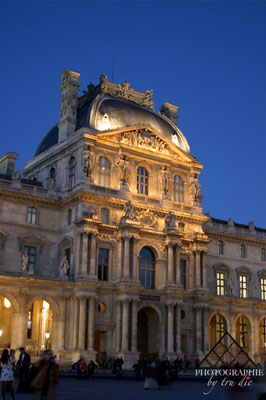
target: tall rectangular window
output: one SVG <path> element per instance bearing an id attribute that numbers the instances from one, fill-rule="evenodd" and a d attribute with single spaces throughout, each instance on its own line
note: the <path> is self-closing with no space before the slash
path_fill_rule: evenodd
<path id="1" fill-rule="evenodd" d="M 99 248 L 98 253 L 98 279 L 104 281 L 108 281 L 108 273 L 109 255 L 109 249 Z"/>
<path id="2" fill-rule="evenodd" d="M 247 298 L 247 276 L 243 275 L 241 275 L 239 276 L 240 288 L 240 297 L 243 298 Z"/>
<path id="3" fill-rule="evenodd" d="M 180 274 L 181 284 L 185 290 L 186 288 L 186 260 L 182 259 L 180 261 Z"/>
<path id="4" fill-rule="evenodd" d="M 262 278 L 260 279 L 261 293 L 261 298 L 262 300 L 266 300 L 266 278 Z"/>
<path id="5" fill-rule="evenodd" d="M 224 253 L 224 245 L 222 241 L 218 241 L 218 253 L 219 255 L 223 255 Z"/>
<path id="6" fill-rule="evenodd" d="M 67 221 L 68 225 L 71 225 L 72 221 L 72 211 L 70 208 L 67 213 Z"/>
<path id="7" fill-rule="evenodd" d="M 266 259 L 266 255 L 265 248 L 262 248 L 261 251 L 261 261 L 264 261 L 265 263 Z"/>
<path id="8" fill-rule="evenodd" d="M 36 224 L 37 218 L 37 209 L 33 207 L 29 207 L 27 213 L 27 223 L 32 224 Z"/>
<path id="9" fill-rule="evenodd" d="M 217 273 L 217 295 L 222 296 L 226 295 L 225 294 L 225 277 L 224 273 L 218 272 Z"/>
<path id="10" fill-rule="evenodd" d="M 23 252 L 28 254 L 28 262 L 27 269 L 30 275 L 35 273 L 36 259 L 36 247 L 24 246 L 24 250 Z"/>
<path id="11" fill-rule="evenodd" d="M 102 208 L 101 211 L 101 219 L 104 224 L 109 224 L 109 210 L 105 208 Z"/>
<path id="12" fill-rule="evenodd" d="M 240 254 L 241 258 L 246 258 L 246 250 L 245 245 L 241 244 L 240 249 Z"/>

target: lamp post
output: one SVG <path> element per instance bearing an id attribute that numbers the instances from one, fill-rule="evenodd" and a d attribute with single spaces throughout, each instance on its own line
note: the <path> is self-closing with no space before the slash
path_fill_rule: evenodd
<path id="1" fill-rule="evenodd" d="M 48 342 L 50 337 L 50 333 L 48 332 L 45 333 L 46 343 L 46 351 L 48 347 Z"/>

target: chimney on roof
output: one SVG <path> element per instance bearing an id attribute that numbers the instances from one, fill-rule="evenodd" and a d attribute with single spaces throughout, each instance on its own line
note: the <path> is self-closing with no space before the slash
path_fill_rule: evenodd
<path id="1" fill-rule="evenodd" d="M 165 116 L 176 125 L 177 123 L 178 116 L 177 114 L 178 106 L 173 105 L 169 103 L 163 103 L 160 109 L 161 114 Z"/>
<path id="2" fill-rule="evenodd" d="M 15 162 L 18 157 L 18 155 L 17 154 L 13 152 L 10 152 L 8 153 L 0 159 L 0 174 L 2 174 L 7 175 L 11 177 L 15 169 Z"/>
<path id="3" fill-rule="evenodd" d="M 59 142 L 63 141 L 69 136 L 74 133 L 76 125 L 77 110 L 78 98 L 79 83 L 78 82 L 80 74 L 76 72 L 68 70 L 65 70 L 61 76 L 62 84 L 61 89 L 60 87 L 61 92 L 60 117 L 60 123 L 58 124 L 59 132 Z"/>

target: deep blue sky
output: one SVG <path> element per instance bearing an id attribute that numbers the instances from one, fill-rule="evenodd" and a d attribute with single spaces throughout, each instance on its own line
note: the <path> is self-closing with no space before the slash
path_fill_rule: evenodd
<path id="1" fill-rule="evenodd" d="M 0 32 L 1 54 L 0 72 L 1 86 L 0 104 L 1 116 L 1 156 L 10 151 L 18 152 L 17 169 L 22 170 L 25 162 L 32 158 L 41 139 L 59 119 L 60 91 L 60 76 L 66 68 L 80 72 L 81 93 L 90 82 L 97 84 L 102 73 L 112 79 L 112 60 L 115 55 L 115 83 L 121 83 L 127 79 L 133 88 L 140 91 L 154 89 L 155 108 L 157 112 L 164 101 L 179 105 L 179 116 L 178 125 L 190 144 L 192 155 L 196 156 L 204 166 L 200 180 L 202 187 L 204 212 L 209 211 L 213 217 L 224 219 L 232 217 L 234 221 L 244 223 L 254 221 L 257 226 L 265 227 L 265 38 L 265 6 L 264 1 L 159 1 L 57 2 L 0 2 Z"/>

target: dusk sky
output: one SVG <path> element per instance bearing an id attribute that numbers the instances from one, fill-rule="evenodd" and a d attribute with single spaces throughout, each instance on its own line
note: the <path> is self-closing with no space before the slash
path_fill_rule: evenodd
<path id="1" fill-rule="evenodd" d="M 204 213 L 208 211 L 214 217 L 227 220 L 230 216 L 236 222 L 246 224 L 253 220 L 256 226 L 265 227 L 265 16 L 265 1 L 214 1 L 80 1 L 0 2 L 0 24 L 1 58 L 0 69 L 1 89 L 0 104 L 2 128 L 0 157 L 11 151 L 18 153 L 16 169 L 22 171 L 25 163 L 33 157 L 38 144 L 51 127 L 60 120 L 60 76 L 65 69 L 71 69 L 80 73 L 80 96 L 90 82 L 98 85 L 100 74 L 105 73 L 112 81 L 112 63 L 114 58 L 114 83 L 121 83 L 126 80 L 138 91 L 154 90 L 155 110 L 159 111 L 160 105 L 166 101 L 179 106 L 178 126 L 188 140 L 192 154 L 205 166 L 199 179 L 202 187 Z"/>

